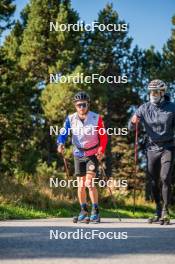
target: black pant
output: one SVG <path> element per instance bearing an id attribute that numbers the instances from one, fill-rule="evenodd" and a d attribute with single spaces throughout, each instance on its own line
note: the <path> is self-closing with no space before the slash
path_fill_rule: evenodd
<path id="1" fill-rule="evenodd" d="M 75 176 L 85 176 L 87 172 L 93 172 L 97 173 L 98 167 L 98 161 L 96 156 L 94 155 L 90 156 L 80 157 L 74 157 L 75 174 Z"/>
<path id="2" fill-rule="evenodd" d="M 148 169 L 148 174 L 151 180 L 152 186 L 152 190 L 154 199 L 158 207 L 160 205 L 161 201 L 161 193 L 162 195 L 163 203 L 163 207 L 165 210 L 168 206 L 170 198 L 170 191 L 172 174 L 174 158 L 174 148 L 170 149 L 164 149 L 151 151 L 149 150 L 147 151 Z"/>

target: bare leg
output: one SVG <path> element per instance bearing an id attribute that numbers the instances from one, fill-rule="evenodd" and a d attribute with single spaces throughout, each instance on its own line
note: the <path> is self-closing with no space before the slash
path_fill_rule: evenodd
<path id="1" fill-rule="evenodd" d="M 92 179 L 96 177 L 96 174 L 91 172 L 92 173 L 87 173 L 86 176 L 86 183 L 85 181 L 86 188 L 87 186 L 89 190 L 89 194 L 92 204 L 98 204 L 98 192 L 96 187 L 93 183 Z"/>
<path id="2" fill-rule="evenodd" d="M 85 204 L 87 203 L 86 192 L 86 187 L 85 185 L 86 177 L 84 176 L 80 177 L 77 177 L 78 183 L 78 197 L 80 205 Z"/>

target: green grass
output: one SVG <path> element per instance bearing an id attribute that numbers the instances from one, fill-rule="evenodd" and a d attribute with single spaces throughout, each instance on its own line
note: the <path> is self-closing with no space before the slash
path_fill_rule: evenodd
<path id="1" fill-rule="evenodd" d="M 40 218 L 44 218 L 48 217 L 48 214 L 45 212 L 28 207 L 24 206 L 18 206 L 11 204 L 2 204 L 4 205 L 0 205 L 0 220 L 15 219 L 27 219 Z"/>
<path id="2" fill-rule="evenodd" d="M 37 219 L 41 218 L 62 217 L 72 217 L 78 214 L 79 212 L 79 206 L 76 202 L 76 204 L 69 204 L 67 203 L 63 204 L 62 203 L 58 209 L 54 209 L 44 210 L 34 208 L 30 206 L 25 205 L 5 204 L 5 203 L 0 205 L 0 220 L 17 219 Z M 134 215 L 133 213 L 133 209 L 132 205 L 126 205 L 118 208 L 118 210 L 114 209 L 107 209 L 102 207 L 100 208 L 100 212 L 102 217 L 109 217 L 113 218 L 117 217 L 117 214 L 119 214 L 121 218 L 147 218 L 151 216 L 154 212 L 153 206 L 150 204 L 151 205 L 146 205 L 142 206 L 140 205 L 136 206 L 136 210 Z M 171 217 L 175 219 L 175 213 L 171 211 Z"/>

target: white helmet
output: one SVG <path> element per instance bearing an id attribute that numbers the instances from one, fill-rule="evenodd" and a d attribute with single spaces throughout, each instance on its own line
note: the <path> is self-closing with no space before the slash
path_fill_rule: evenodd
<path id="1" fill-rule="evenodd" d="M 166 92 L 167 90 L 167 85 L 161 80 L 158 79 L 151 81 L 148 86 L 148 91 L 152 91 L 157 90 Z"/>

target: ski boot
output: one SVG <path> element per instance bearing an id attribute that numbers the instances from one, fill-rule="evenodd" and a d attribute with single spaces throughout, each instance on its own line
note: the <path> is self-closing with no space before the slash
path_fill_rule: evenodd
<path id="1" fill-rule="evenodd" d="M 90 220 L 89 218 L 87 209 L 81 209 L 81 211 L 79 215 L 80 216 L 77 216 L 73 217 L 73 223 L 77 223 L 78 222 L 83 223 L 87 223 L 88 224 Z"/>
<path id="2" fill-rule="evenodd" d="M 170 217 L 168 211 L 169 210 L 162 210 L 162 214 L 160 220 L 160 225 L 169 225 L 170 223 Z"/>
<path id="3" fill-rule="evenodd" d="M 150 224 L 159 222 L 161 217 L 161 208 L 162 207 L 158 206 L 154 215 L 148 219 L 148 223 Z"/>
<path id="4" fill-rule="evenodd" d="M 90 222 L 95 223 L 100 223 L 100 217 L 98 208 L 93 208 L 91 212 L 90 221 Z"/>

